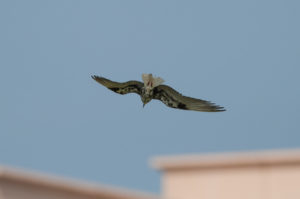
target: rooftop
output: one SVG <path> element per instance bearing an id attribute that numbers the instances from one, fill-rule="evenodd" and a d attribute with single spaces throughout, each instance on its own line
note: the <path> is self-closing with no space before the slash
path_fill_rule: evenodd
<path id="1" fill-rule="evenodd" d="M 90 198 L 122 199 L 156 199 L 159 197 L 154 195 L 142 192 L 129 190 L 105 185 L 93 184 L 75 180 L 41 174 L 40 173 L 24 171 L 20 169 L 12 168 L 10 167 L 0 166 L 0 186 L 2 182 L 7 182 L 15 184 L 29 185 L 35 187 L 43 187 L 49 189 L 77 195 L 78 194 Z"/>
<path id="2" fill-rule="evenodd" d="M 300 149 L 294 149 L 292 150 L 271 150 L 261 151 L 243 152 L 239 152 L 211 154 L 194 154 L 186 155 L 166 156 L 156 157 L 151 160 L 151 165 L 155 168 L 162 171 L 167 170 L 190 169 L 208 168 L 231 167 L 259 166 L 276 165 L 283 165 L 300 164 Z"/>

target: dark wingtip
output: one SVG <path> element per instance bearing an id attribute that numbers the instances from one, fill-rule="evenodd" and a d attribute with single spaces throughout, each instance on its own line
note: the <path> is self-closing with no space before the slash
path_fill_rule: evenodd
<path id="1" fill-rule="evenodd" d="M 215 104 L 213 103 L 212 103 L 214 111 L 218 112 L 222 112 L 227 110 L 223 107 Z"/>
<path id="2" fill-rule="evenodd" d="M 91 75 L 91 78 L 95 80 L 101 78 L 99 76 L 95 75 Z"/>
<path id="3" fill-rule="evenodd" d="M 211 102 L 208 103 L 211 105 L 211 112 L 223 112 L 227 110 L 223 107 Z"/>
<path id="4" fill-rule="evenodd" d="M 218 112 L 223 112 L 227 110 L 223 107 L 219 106 L 217 106 L 215 111 Z"/>

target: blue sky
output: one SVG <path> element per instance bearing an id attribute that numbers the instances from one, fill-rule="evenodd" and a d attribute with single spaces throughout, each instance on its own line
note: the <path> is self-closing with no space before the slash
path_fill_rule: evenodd
<path id="1" fill-rule="evenodd" d="M 300 50 L 299 1 L 254 0 L 248 1 L 229 0 L 201 1 L 121 1 L 78 1 L 74 0 L 30 1 L 0 1 L 0 89 L 1 93 L 0 116 L 0 164 L 8 165 L 91 181 L 159 193 L 159 173 L 148 166 L 148 159 L 159 155 L 291 148 L 300 148 L 300 129 L 299 125 L 300 99 Z M 100 75 L 116 81 L 141 80 L 141 73 L 152 73 L 163 78 L 166 83 L 186 95 L 212 101 L 224 107 L 229 111 L 218 113 L 205 113 L 170 109 L 158 101 L 152 101 L 143 109 L 139 96 L 134 94 L 123 96 L 113 93 L 92 80 L 90 75 Z"/>

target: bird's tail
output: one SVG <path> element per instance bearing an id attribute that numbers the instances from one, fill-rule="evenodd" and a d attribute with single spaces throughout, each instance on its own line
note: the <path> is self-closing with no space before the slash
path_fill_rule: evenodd
<path id="1" fill-rule="evenodd" d="M 152 74 L 142 74 L 142 78 L 145 86 L 147 88 L 151 88 L 151 89 L 163 83 L 165 81 L 162 78 L 158 77 L 153 77 Z"/>

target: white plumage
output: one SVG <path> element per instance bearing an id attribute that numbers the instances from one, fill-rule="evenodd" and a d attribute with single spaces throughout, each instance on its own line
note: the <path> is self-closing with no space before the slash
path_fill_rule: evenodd
<path id="1" fill-rule="evenodd" d="M 162 84 L 165 81 L 162 78 L 158 77 L 153 77 L 152 74 L 142 74 L 142 79 L 144 83 L 144 87 L 146 88 L 147 92 L 148 92 L 153 89 L 153 88 L 158 86 Z"/>

